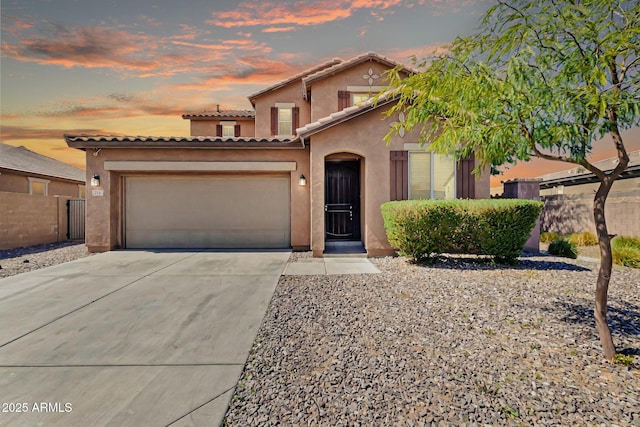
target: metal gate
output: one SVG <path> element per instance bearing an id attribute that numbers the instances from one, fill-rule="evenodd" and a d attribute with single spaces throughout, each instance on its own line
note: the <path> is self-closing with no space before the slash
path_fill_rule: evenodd
<path id="1" fill-rule="evenodd" d="M 85 199 L 72 199 L 67 201 L 67 239 L 74 240 L 85 240 Z"/>

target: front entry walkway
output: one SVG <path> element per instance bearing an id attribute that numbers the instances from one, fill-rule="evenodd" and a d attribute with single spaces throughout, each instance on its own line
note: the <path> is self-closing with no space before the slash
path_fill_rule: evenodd
<path id="1" fill-rule="evenodd" d="M 0 388 L 6 409 L 0 412 L 0 425 L 93 426 L 217 426 L 221 423 L 273 293 L 290 255 L 288 251 L 223 252 L 207 251 L 114 251 L 0 280 Z"/>
<path id="2" fill-rule="evenodd" d="M 304 275 L 363 274 L 373 274 L 381 272 L 367 259 L 365 258 L 340 257 L 327 257 L 323 258 L 306 258 L 296 262 L 291 262 L 287 264 L 284 273 L 285 276 Z"/>

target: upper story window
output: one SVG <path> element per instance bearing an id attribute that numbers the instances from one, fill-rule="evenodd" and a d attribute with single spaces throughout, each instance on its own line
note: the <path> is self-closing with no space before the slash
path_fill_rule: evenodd
<path id="1" fill-rule="evenodd" d="M 292 108 L 278 108 L 278 135 L 293 135 L 292 128 Z"/>
<path id="2" fill-rule="evenodd" d="M 39 195 L 48 196 L 48 184 L 51 180 L 42 179 L 38 178 L 28 177 L 29 185 L 29 195 Z"/>
<path id="3" fill-rule="evenodd" d="M 353 93 L 351 94 L 352 100 L 352 105 L 358 105 L 366 101 L 371 98 L 371 97 L 370 93 Z"/>
<path id="4" fill-rule="evenodd" d="M 237 122 L 233 121 L 221 121 L 216 127 L 216 136 L 221 137 L 227 138 L 240 137 L 240 126 Z"/>
<path id="5" fill-rule="evenodd" d="M 351 106 L 357 106 L 367 101 L 384 88 L 381 86 L 347 86 L 347 91 L 338 91 L 338 111 Z"/>
<path id="6" fill-rule="evenodd" d="M 271 110 L 271 134 L 278 137 L 290 137 L 294 135 L 296 130 L 299 126 L 299 107 L 296 107 L 294 103 L 276 103 L 274 108 L 273 106 Z"/>

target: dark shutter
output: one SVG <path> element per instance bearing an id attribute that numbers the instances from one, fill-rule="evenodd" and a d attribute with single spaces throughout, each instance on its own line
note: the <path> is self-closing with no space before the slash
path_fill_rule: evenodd
<path id="1" fill-rule="evenodd" d="M 223 126 L 221 124 L 217 124 L 219 125 L 216 125 L 216 136 L 218 137 L 222 137 L 223 133 Z"/>
<path id="2" fill-rule="evenodd" d="M 460 199 L 470 199 L 475 198 L 475 176 L 471 173 L 475 167 L 475 162 L 474 155 L 470 157 L 464 158 L 459 160 L 457 166 L 457 172 L 456 180 L 457 182 L 456 197 Z"/>
<path id="3" fill-rule="evenodd" d="M 350 106 L 350 92 L 348 91 L 338 91 L 338 111 L 340 111 Z"/>
<path id="4" fill-rule="evenodd" d="M 408 186 L 409 182 L 408 169 L 408 163 L 409 155 L 408 151 L 390 151 L 390 200 L 408 200 Z"/>
<path id="5" fill-rule="evenodd" d="M 291 134 L 294 135 L 296 134 L 296 129 L 300 127 L 300 118 L 299 107 L 296 106 L 292 108 L 292 129 Z"/>
<path id="6" fill-rule="evenodd" d="M 234 125 L 234 137 L 240 137 L 241 133 L 240 132 L 240 126 L 241 125 L 238 124 Z"/>
<path id="7" fill-rule="evenodd" d="M 271 107 L 271 135 L 277 135 L 278 133 L 278 108 L 276 107 Z"/>

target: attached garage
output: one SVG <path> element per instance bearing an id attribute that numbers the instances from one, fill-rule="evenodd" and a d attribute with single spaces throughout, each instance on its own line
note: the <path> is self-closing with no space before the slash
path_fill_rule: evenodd
<path id="1" fill-rule="evenodd" d="M 291 248 L 290 223 L 290 176 L 256 175 L 243 176 L 235 175 L 201 176 L 125 176 L 124 236 L 126 248 Z"/>

